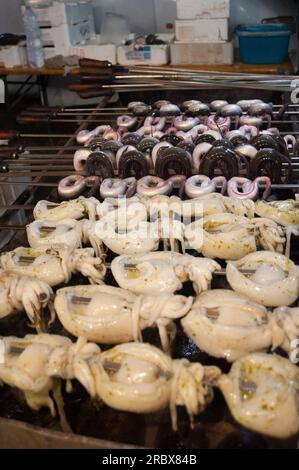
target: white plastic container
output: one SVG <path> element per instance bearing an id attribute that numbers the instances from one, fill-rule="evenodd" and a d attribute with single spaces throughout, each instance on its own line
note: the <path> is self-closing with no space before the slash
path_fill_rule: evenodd
<path id="1" fill-rule="evenodd" d="M 176 65 L 229 65 L 234 63 L 234 51 L 233 40 L 228 42 L 200 43 L 196 42 L 190 43 L 181 43 L 176 42 L 170 45 L 171 64 Z"/>
<path id="2" fill-rule="evenodd" d="M 195 18 L 206 19 L 229 18 L 230 14 L 230 0 L 176 0 L 177 19 L 197 19 Z"/>
<path id="3" fill-rule="evenodd" d="M 206 19 L 184 20 L 176 20 L 175 29 L 176 40 L 182 42 L 186 43 L 197 42 L 211 42 L 228 41 L 228 19 L 223 18 L 221 19 Z"/>

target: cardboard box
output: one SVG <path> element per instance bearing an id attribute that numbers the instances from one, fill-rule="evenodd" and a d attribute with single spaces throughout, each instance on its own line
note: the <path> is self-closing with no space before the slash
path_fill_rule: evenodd
<path id="1" fill-rule="evenodd" d="M 197 42 L 211 42 L 228 41 L 228 19 L 222 18 L 224 19 L 206 19 L 184 20 L 176 20 L 175 26 L 175 30 L 176 40 L 182 42 L 186 43 Z"/>
<path id="2" fill-rule="evenodd" d="M 176 65 L 210 65 L 233 64 L 234 60 L 234 48 L 233 41 L 228 42 L 202 43 L 174 43 L 170 45 L 171 64 Z"/>
<path id="3" fill-rule="evenodd" d="M 230 0 L 176 0 L 177 19 L 193 19 L 198 18 L 205 19 L 209 18 L 213 19 L 222 18 L 229 18 L 230 14 Z"/>

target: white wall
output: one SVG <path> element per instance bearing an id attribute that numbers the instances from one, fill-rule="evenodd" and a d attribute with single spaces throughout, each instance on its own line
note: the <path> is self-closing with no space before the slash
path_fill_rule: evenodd
<path id="1" fill-rule="evenodd" d="M 147 33 L 155 31 L 165 31 L 166 23 L 175 21 L 176 8 L 176 4 L 175 0 L 93 0 L 96 11 L 96 22 L 99 28 L 102 13 L 109 10 L 117 12 L 126 16 L 131 25 L 131 32 L 142 32 Z M 242 23 L 259 22 L 262 18 L 283 15 L 296 15 L 297 4 L 296 0 L 231 0 L 231 15 L 230 22 L 232 32 L 238 24 Z"/>
<path id="2" fill-rule="evenodd" d="M 10 32 L 15 33 L 23 33 L 23 26 L 20 11 L 21 0 L 0 0 L 0 33 Z"/>

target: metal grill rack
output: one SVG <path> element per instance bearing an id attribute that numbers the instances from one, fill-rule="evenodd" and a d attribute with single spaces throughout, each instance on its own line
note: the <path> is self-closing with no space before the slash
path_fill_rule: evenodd
<path id="1" fill-rule="evenodd" d="M 127 113 L 127 107 L 107 107 L 109 98 L 102 97 L 96 107 L 51 109 L 47 108 L 32 108 L 22 115 L 19 120 L 22 124 L 32 124 L 38 121 L 40 131 L 35 133 L 31 130 L 12 133 L 0 132 L 0 138 L 12 138 L 8 145 L 0 147 L 1 163 L 0 188 L 9 185 L 21 185 L 26 187 L 11 205 L 1 204 L 0 209 L 1 213 L 0 226 L 1 234 L 6 233 L 10 236 L 2 239 L 2 250 L 10 250 L 19 245 L 26 245 L 26 223 L 32 220 L 32 210 L 39 199 L 51 199 L 58 182 L 62 177 L 75 173 L 72 163 L 74 151 L 80 147 L 76 142 L 76 135 L 81 129 L 92 128 L 102 123 L 114 125 L 118 114 Z M 134 446 L 180 448 L 278 448 L 297 448 L 298 436 L 285 441 L 279 441 L 253 433 L 243 428 L 233 420 L 220 393 L 216 392 L 214 401 L 198 419 L 194 429 L 190 429 L 187 415 L 183 410 L 179 411 L 179 432 L 173 434 L 167 409 L 151 415 L 137 415 L 113 410 L 103 405 L 99 410 L 93 403 L 77 383 L 74 392 L 66 400 L 66 415 L 75 433 L 97 438 L 100 446 L 106 448 Z M 47 412 L 34 412 L 25 406 L 19 407 L 19 398 L 8 388 L 4 388 L 0 398 L 0 427 L 2 418 L 14 418 L 41 427 L 59 430 L 58 418 L 51 418 Z M 220 366 L 223 371 L 228 371 L 230 367 L 225 361 L 213 359 L 201 352 L 179 329 L 172 351 L 172 357 L 186 357 L 192 361 L 200 361 L 204 364 L 215 364 Z M 292 134 L 299 136 L 299 105 L 290 105 L 282 115 L 280 104 L 273 106 L 274 111 L 273 126 L 278 127 L 282 135 Z M 292 155 L 293 180 L 290 184 L 273 186 L 273 190 L 282 198 L 287 198 L 299 189 L 299 155 Z M 31 331 L 26 324 L 26 319 L 17 318 L 13 324 L 0 324 L 0 334 L 16 334 L 22 336 Z M 212 287 L 227 287 L 225 278 L 218 277 L 213 282 Z M 144 339 L 154 344 L 158 341 L 154 332 L 145 332 Z M 50 332 L 66 334 L 57 321 Z M 187 283 L 182 293 L 186 295 L 193 295 L 192 287 Z M 78 125 L 74 133 L 65 132 L 65 126 Z M 86 282 L 78 276 L 71 281 L 75 284 Z M 21 222 L 15 223 L 15 213 L 21 214 Z M 295 249 L 291 255 L 295 262 L 298 254 Z M 112 285 L 116 284 L 108 275 L 107 283 Z M 51 124 L 51 133 L 47 132 Z"/>

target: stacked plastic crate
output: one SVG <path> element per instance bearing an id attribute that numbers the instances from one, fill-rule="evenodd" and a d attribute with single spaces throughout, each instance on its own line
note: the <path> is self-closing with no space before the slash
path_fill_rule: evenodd
<path id="1" fill-rule="evenodd" d="M 233 41 L 229 41 L 229 22 L 230 0 L 177 0 L 177 18 L 175 24 L 175 41 L 171 46 L 171 63 L 178 65 L 206 65 L 229 64 L 233 64 Z"/>

